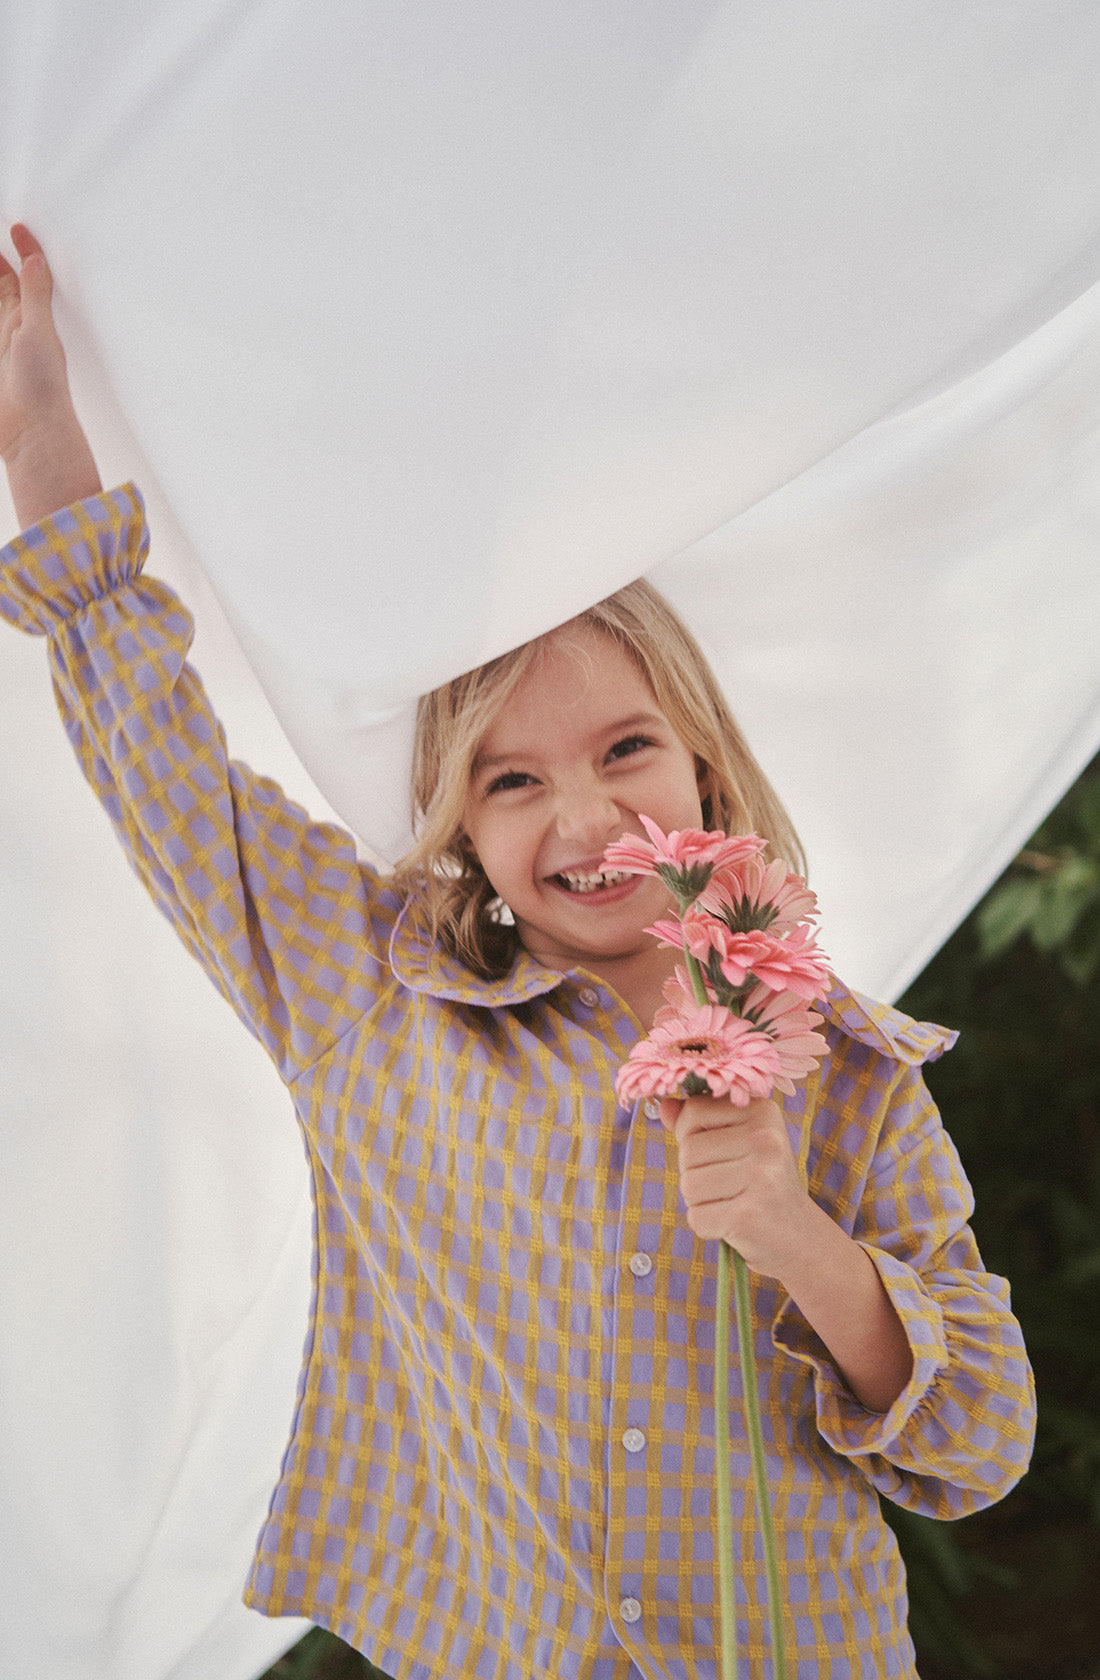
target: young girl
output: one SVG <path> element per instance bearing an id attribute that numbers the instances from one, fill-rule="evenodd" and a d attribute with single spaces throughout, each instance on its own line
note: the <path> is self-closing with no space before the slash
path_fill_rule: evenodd
<path id="1" fill-rule="evenodd" d="M 0 268 L 0 445 L 24 534 L 0 554 L 0 611 L 23 630 L 46 634 L 64 725 L 134 867 L 185 943 L 277 1063 L 294 1101 L 312 1165 L 317 1277 L 291 1436 L 244 1596 L 266 1615 L 304 1615 L 335 1630 L 397 1677 L 708 1678 L 716 1673 L 716 1566 L 713 1511 L 715 1238 L 732 1242 L 753 1268 L 755 1338 L 792 1675 L 838 1679 L 914 1675 L 902 1565 L 878 1495 L 939 1518 L 959 1517 L 1004 1495 L 1026 1468 L 1034 1422 L 1030 1373 L 1004 1282 L 984 1272 L 968 1224 L 970 1191 L 919 1072 L 953 1037 L 835 986 L 821 1002 L 831 1053 L 793 1098 L 738 1108 L 709 1098 L 630 1109 L 616 1104 L 613 1075 L 657 1009 L 675 958 L 643 930 L 670 907 L 658 879 L 601 872 L 605 844 L 642 824 L 763 832 L 786 859 L 799 857 L 794 831 L 742 740 L 695 643 L 653 589 L 636 582 L 560 629 L 444 686 L 421 702 L 414 773 L 417 845 L 390 879 L 362 865 L 347 834 L 312 823 L 272 785 L 226 757 L 221 732 L 187 656 L 192 622 L 173 594 L 141 574 L 147 543 L 141 500 L 132 485 L 104 494 L 70 401 L 44 258 L 26 228 L 13 229 L 22 272 Z M 734 1368 L 733 1462 L 741 1677 L 770 1674 L 763 1573 Z"/>

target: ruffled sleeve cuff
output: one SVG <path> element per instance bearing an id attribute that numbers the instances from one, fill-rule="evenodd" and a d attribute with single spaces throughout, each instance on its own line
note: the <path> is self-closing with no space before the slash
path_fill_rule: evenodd
<path id="1" fill-rule="evenodd" d="M 117 489 L 99 494 L 49 515 L 0 551 L 0 616 L 27 633 L 47 635 L 100 597 L 138 577 L 148 552 L 148 536 L 143 499 L 133 483 L 128 482 Z"/>
<path id="2" fill-rule="evenodd" d="M 851 1394 L 824 1344 L 788 1296 L 773 1325 L 773 1342 L 777 1348 L 813 1369 L 817 1430 L 832 1449 L 848 1457 L 871 1454 L 887 1455 L 950 1361 L 942 1310 L 924 1288 L 917 1271 L 884 1251 L 863 1243 L 878 1272 L 905 1331 L 913 1359 L 912 1378 L 886 1413 L 870 1412 Z"/>

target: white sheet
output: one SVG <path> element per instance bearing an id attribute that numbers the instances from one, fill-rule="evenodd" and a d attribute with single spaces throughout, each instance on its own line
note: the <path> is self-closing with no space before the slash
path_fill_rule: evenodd
<path id="1" fill-rule="evenodd" d="M 852 984 L 893 996 L 921 966 L 1100 742 L 1098 510 L 1100 383 L 1100 17 L 1088 0 L 965 6 L 861 0 L 610 0 L 399 4 L 11 1 L 0 9 L 0 215 L 28 221 L 52 256 L 77 399 L 108 479 L 135 475 L 151 501 L 155 561 L 199 609 L 197 655 L 239 752 L 321 804 L 258 686 L 333 808 L 385 856 L 402 846 L 410 708 L 418 691 L 552 624 L 646 571 L 697 628 L 808 844 L 829 953 Z M 0 660 L 0 1053 L 3 1613 L 0 1646 L 15 1672 L 81 1680 L 245 1680 L 297 1634 L 235 1604 L 288 1424 L 305 1311 L 309 1215 L 301 1149 L 273 1074 L 139 896 L 65 754 L 36 648 L 8 636 Z"/>

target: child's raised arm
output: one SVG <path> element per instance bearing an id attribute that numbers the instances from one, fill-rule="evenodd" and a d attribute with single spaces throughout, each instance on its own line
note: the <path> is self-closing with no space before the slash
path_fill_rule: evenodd
<path id="1" fill-rule="evenodd" d="M 22 527 L 29 527 L 51 511 L 99 492 L 101 484 L 91 450 L 74 409 L 68 383 L 65 353 L 52 318 L 52 276 L 39 243 L 23 224 L 15 224 L 10 232 L 22 265 L 18 274 L 0 252 L 0 455 L 6 468 L 17 516 Z"/>
<path id="2" fill-rule="evenodd" d="M 0 442 L 20 517 L 32 526 L 0 553 L 0 615 L 28 633 L 47 636 L 58 709 L 85 776 L 105 809 L 138 876 L 188 948 L 291 1081 L 370 1008 L 389 978 L 385 954 L 400 900 L 359 863 L 351 836 L 327 824 L 316 824 L 276 786 L 227 756 L 224 736 L 199 677 L 187 660 L 193 633 L 191 615 L 169 588 L 142 573 L 149 540 L 141 498 L 132 484 L 104 493 L 69 395 L 63 351 L 51 320 L 49 271 L 31 234 L 19 227 L 14 234 L 23 262 L 20 277 L 5 263 L 1 273 L 3 335 L 0 339 Z"/>

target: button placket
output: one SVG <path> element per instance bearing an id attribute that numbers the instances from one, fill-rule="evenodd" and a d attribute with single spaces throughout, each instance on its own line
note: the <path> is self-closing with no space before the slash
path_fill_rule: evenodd
<path id="1" fill-rule="evenodd" d="M 617 1602 L 622 1640 L 631 1642 L 640 1635 L 645 1612 L 638 1592 L 634 1547 L 647 1522 L 646 1508 L 653 1494 L 646 1458 L 650 1444 L 647 1430 L 628 1420 L 632 1416 L 649 1423 L 649 1394 L 632 1373 L 632 1348 L 636 1337 L 640 1348 L 646 1349 L 654 1333 L 651 1326 L 653 1286 L 642 1281 L 659 1272 L 660 1230 L 654 1228 L 643 1186 L 652 1180 L 659 1188 L 659 1198 L 653 1210 L 664 1218 L 666 1197 L 660 1165 L 662 1132 L 640 1125 L 641 1117 L 656 1118 L 659 1107 L 635 1101 L 629 1109 L 630 1124 L 622 1175 L 618 1273 L 615 1288 L 621 1302 L 617 1323 L 614 1363 L 619 1398 L 609 1443 L 608 1524 L 604 1558 L 609 1607 L 614 1615 L 616 1583 L 621 1596 Z M 647 1240 L 658 1249 L 656 1255 L 634 1245 Z M 624 1555 L 628 1536 L 632 1553 L 630 1560 Z M 648 1163 L 652 1153 L 656 1172 Z"/>

